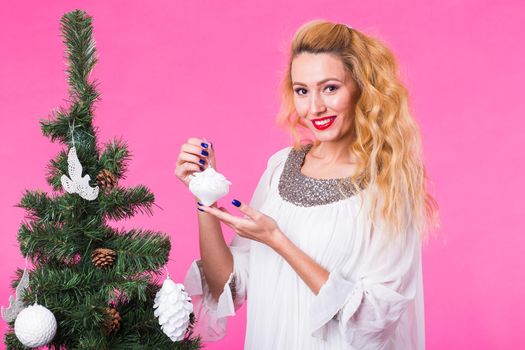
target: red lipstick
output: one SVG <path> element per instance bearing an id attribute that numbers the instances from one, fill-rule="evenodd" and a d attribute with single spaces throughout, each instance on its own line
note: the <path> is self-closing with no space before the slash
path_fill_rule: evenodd
<path id="1" fill-rule="evenodd" d="M 335 120 L 337 116 L 333 115 L 335 116 L 330 116 L 321 118 L 313 119 L 311 121 L 315 128 L 319 130 L 324 130 L 331 126 Z"/>

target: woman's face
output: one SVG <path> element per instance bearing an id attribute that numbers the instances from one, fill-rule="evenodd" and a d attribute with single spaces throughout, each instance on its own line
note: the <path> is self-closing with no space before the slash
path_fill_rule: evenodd
<path id="1" fill-rule="evenodd" d="M 355 105 L 358 91 L 357 86 L 351 77 L 344 69 L 343 63 L 337 56 L 326 53 L 313 54 L 309 53 L 301 53 L 292 60 L 291 74 L 294 93 L 294 101 L 297 114 L 301 118 L 302 124 L 307 126 L 319 141 L 323 142 L 336 141 L 348 135 L 351 129 L 354 117 Z"/>

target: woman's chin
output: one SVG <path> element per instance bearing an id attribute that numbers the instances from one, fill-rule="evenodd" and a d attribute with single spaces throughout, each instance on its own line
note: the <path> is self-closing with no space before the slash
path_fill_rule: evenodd
<path id="1" fill-rule="evenodd" d="M 321 131 L 317 130 L 316 129 L 313 133 L 316 139 L 322 142 L 328 142 L 337 139 L 337 133 L 334 132 L 330 130 Z"/>

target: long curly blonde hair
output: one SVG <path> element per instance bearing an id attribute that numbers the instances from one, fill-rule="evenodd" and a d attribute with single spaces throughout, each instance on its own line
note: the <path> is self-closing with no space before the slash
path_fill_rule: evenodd
<path id="1" fill-rule="evenodd" d="M 358 87 L 359 95 L 355 108 L 352 135 L 350 150 L 360 159 L 359 178 L 364 187 L 371 185 L 375 190 L 371 198 L 370 214 L 374 223 L 379 214 L 387 226 L 387 238 L 406 237 L 405 233 L 416 231 L 422 239 L 428 238 L 429 229 L 438 224 L 438 206 L 436 201 L 426 190 L 427 176 L 423 162 L 421 138 L 419 129 L 409 110 L 408 90 L 401 81 L 397 62 L 392 52 L 378 39 L 364 34 L 343 24 L 338 24 L 323 20 L 313 20 L 301 26 L 292 39 L 287 66 L 284 71 L 281 86 L 281 106 L 277 118 L 278 125 L 291 134 L 294 149 L 300 149 L 309 130 L 302 123 L 295 109 L 291 69 L 293 58 L 302 53 L 327 53 L 334 54 L 342 60 L 346 71 L 350 74 Z M 312 143 L 316 146 L 321 142 L 314 139 Z"/>

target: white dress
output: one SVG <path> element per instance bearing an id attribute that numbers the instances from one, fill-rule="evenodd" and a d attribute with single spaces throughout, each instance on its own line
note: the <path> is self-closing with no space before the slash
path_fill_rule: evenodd
<path id="1" fill-rule="evenodd" d="M 272 155 L 253 195 L 250 205 L 275 219 L 281 230 L 293 243 L 330 273 L 327 281 L 316 296 L 285 260 L 267 245 L 235 235 L 230 244 L 234 264 L 234 268 L 217 303 L 211 296 L 199 260 L 194 260 L 187 273 L 184 284 L 192 300 L 197 321 L 196 331 L 206 342 L 221 339 L 226 334 L 226 322 L 247 299 L 247 328 L 244 349 L 256 350 L 359 349 L 380 349 L 421 350 L 425 348 L 423 293 L 420 238 L 413 232 L 405 243 L 392 242 L 386 245 L 380 239 L 382 226 L 378 223 L 372 228 L 365 208 L 369 201 L 360 199 L 359 195 L 341 196 L 341 191 L 333 190 L 336 179 L 316 179 L 303 175 L 300 170 L 311 143 L 298 151 L 288 146 Z M 365 198 L 370 189 L 363 189 Z M 366 206 L 359 208 L 362 201 Z"/>

